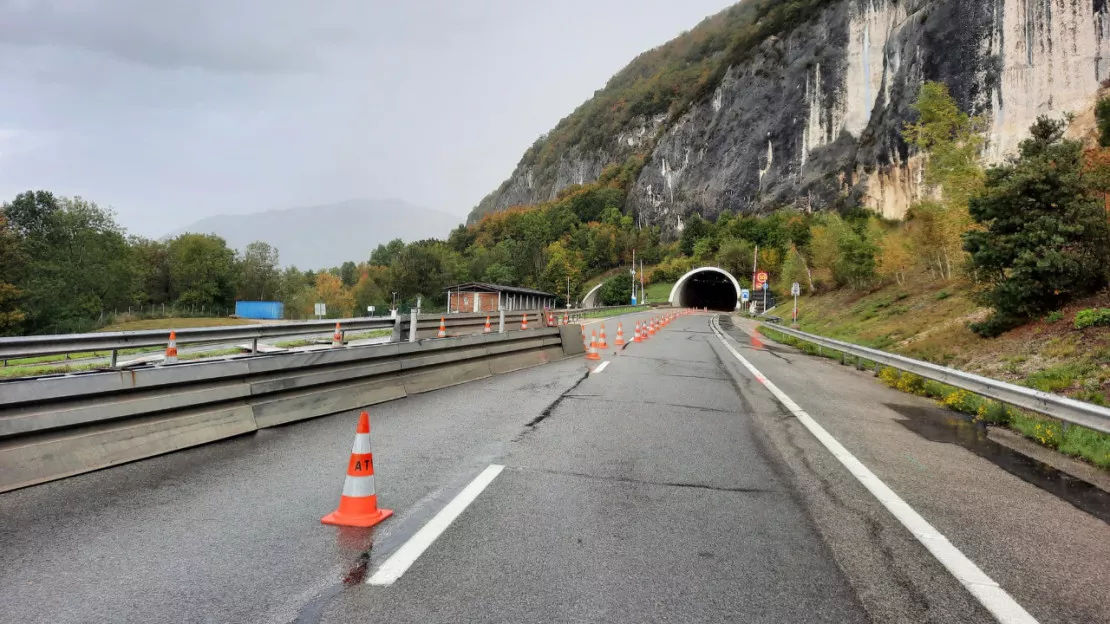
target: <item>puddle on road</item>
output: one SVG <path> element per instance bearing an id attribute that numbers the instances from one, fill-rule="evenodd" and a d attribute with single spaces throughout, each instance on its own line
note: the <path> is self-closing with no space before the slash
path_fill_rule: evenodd
<path id="1" fill-rule="evenodd" d="M 1027 482 L 1048 492 L 1105 522 L 1110 523 L 1110 494 L 1092 484 L 1011 449 L 988 438 L 986 427 L 956 413 L 941 409 L 897 404 L 885 404 L 891 409 L 905 416 L 907 420 L 898 420 L 899 424 L 930 441 L 959 445 Z"/>

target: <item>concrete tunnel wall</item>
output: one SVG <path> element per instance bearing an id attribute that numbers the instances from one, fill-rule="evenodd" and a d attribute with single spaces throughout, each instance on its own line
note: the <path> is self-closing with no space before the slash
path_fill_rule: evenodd
<path id="1" fill-rule="evenodd" d="M 681 277 L 672 288 L 669 299 L 672 306 L 681 307 L 706 307 L 719 310 L 734 310 L 740 308 L 741 287 L 737 279 L 727 271 L 716 267 L 700 267 L 692 270 Z"/>
<path id="2" fill-rule="evenodd" d="M 589 291 L 587 293 L 583 298 L 580 305 L 581 308 L 594 308 L 599 306 L 598 302 L 601 286 L 602 288 L 603 283 L 599 283 Z"/>

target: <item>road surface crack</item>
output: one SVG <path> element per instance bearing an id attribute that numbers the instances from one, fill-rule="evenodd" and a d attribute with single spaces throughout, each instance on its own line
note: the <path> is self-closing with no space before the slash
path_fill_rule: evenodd
<path id="1" fill-rule="evenodd" d="M 672 482 L 656 481 L 626 477 L 596 475 L 585 473 L 538 468 L 516 467 L 508 467 L 508 469 L 520 472 L 528 472 L 584 478 L 594 480 L 657 486 L 696 489 L 736 493 L 768 493 L 777 491 L 772 489 L 753 487 L 729 487 L 706 484 L 682 482 Z"/>
<path id="2" fill-rule="evenodd" d="M 519 441 L 528 433 L 533 430 L 543 421 L 551 416 L 556 408 L 576 389 L 589 375 L 589 371 L 587 368 L 574 384 L 568 388 L 553 401 L 534 418 L 525 425 L 525 429 L 513 439 L 514 442 Z"/>

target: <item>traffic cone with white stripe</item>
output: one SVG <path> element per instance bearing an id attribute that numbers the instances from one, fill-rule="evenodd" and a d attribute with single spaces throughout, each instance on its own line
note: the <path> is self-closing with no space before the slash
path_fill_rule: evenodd
<path id="1" fill-rule="evenodd" d="M 656 332 L 655 323 L 654 317 L 648 320 L 647 328 L 648 326 L 647 333 L 649 336 L 653 336 Z"/>
<path id="2" fill-rule="evenodd" d="M 638 343 L 643 342 L 644 338 L 642 336 L 640 322 L 637 320 L 635 324 L 633 342 Z"/>
<path id="3" fill-rule="evenodd" d="M 527 313 L 522 314 L 521 331 L 525 331 L 528 330 L 528 324 Z"/>
<path id="4" fill-rule="evenodd" d="M 163 361 L 164 364 L 176 364 L 178 361 L 178 355 L 176 343 L 176 332 L 171 330 L 168 341 Z"/>
<path id="5" fill-rule="evenodd" d="M 563 325 L 568 325 L 569 323 L 569 314 L 568 312 L 564 312 L 563 323 Z"/>
<path id="6" fill-rule="evenodd" d="M 618 322 L 618 328 L 616 337 L 614 345 L 617 346 L 624 346 L 625 342 L 623 336 L 623 326 L 621 322 Z"/>
<path id="7" fill-rule="evenodd" d="M 333 336 L 332 345 L 334 347 L 338 347 L 343 345 L 341 329 L 339 321 L 337 322 Z"/>
<path id="8" fill-rule="evenodd" d="M 441 315 L 441 321 L 437 336 L 437 338 L 447 338 L 445 323 L 445 318 Z"/>
<path id="9" fill-rule="evenodd" d="M 338 509 L 322 518 L 321 522 L 325 524 L 356 527 L 370 527 L 379 523 L 392 515 L 392 510 L 378 508 L 376 495 L 368 413 L 364 410 L 360 415 L 354 445 L 350 458 Z"/>
<path id="10" fill-rule="evenodd" d="M 602 323 L 600 329 L 600 337 L 596 346 L 599 349 L 606 349 L 608 348 L 606 332 L 604 323 Z"/>
<path id="11" fill-rule="evenodd" d="M 490 316 L 488 314 L 487 317 L 483 331 L 483 333 L 487 334 L 492 332 Z"/>
<path id="12" fill-rule="evenodd" d="M 599 360 L 601 359 L 600 355 L 597 350 L 596 332 L 591 332 L 591 340 L 589 346 L 587 350 L 586 359 L 589 360 Z"/>

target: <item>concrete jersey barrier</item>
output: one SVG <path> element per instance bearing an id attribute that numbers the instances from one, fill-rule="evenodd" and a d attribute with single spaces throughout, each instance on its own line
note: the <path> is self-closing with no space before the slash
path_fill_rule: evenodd
<path id="1" fill-rule="evenodd" d="M 78 375 L 14 380 L 0 383 L 0 492 L 6 491 L 248 433 L 264 428 L 365 407 L 373 404 L 559 360 L 582 352 L 579 326 L 547 327 L 529 330 L 307 352 L 277 354 L 125 371 L 106 371 Z"/>

